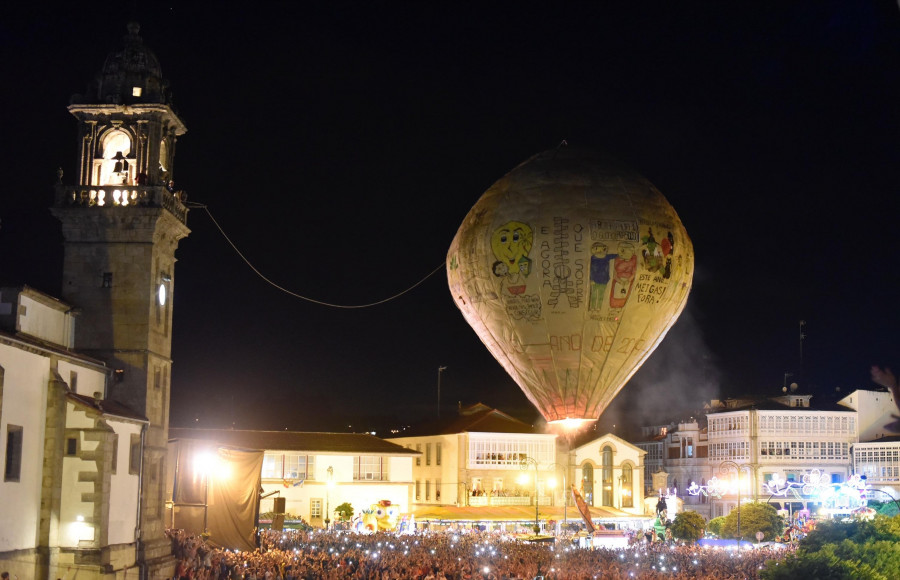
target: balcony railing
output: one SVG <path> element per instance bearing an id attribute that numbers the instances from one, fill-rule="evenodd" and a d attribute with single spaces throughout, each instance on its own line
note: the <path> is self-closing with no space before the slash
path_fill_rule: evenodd
<path id="1" fill-rule="evenodd" d="M 522 506 L 533 505 L 531 497 L 525 496 L 514 497 L 494 496 L 469 496 L 468 501 L 468 505 L 474 507 L 485 507 L 489 506 L 493 507 L 506 506 Z M 551 504 L 551 496 L 540 496 L 537 504 L 547 506 Z"/>
<path id="2" fill-rule="evenodd" d="M 182 191 L 170 192 L 165 186 L 135 186 L 117 185 L 115 186 L 57 186 L 55 203 L 55 207 L 80 207 L 88 209 L 96 208 L 125 207 L 160 207 L 166 209 L 182 222 L 186 224 L 187 208 L 184 204 L 187 195 Z"/>

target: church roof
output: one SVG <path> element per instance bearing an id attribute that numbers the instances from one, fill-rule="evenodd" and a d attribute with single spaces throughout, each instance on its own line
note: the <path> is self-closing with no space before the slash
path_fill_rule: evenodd
<path id="1" fill-rule="evenodd" d="M 532 426 L 496 409 L 487 406 L 481 403 L 461 408 L 457 416 L 442 421 L 430 422 L 414 428 L 410 434 L 406 434 L 402 436 L 442 435 L 457 434 L 467 432 L 512 433 L 532 434 L 541 433 Z"/>
<path id="2" fill-rule="evenodd" d="M 90 84 L 86 95 L 73 95 L 72 102 L 82 104 L 171 104 L 171 97 L 168 87 L 168 81 L 163 78 L 160 63 L 155 55 L 143 42 L 140 32 L 140 24 L 130 21 L 127 26 L 128 33 L 123 38 L 123 46 L 108 55 L 101 70 Z M 135 88 L 140 88 L 139 94 L 135 94 Z"/>
<path id="3" fill-rule="evenodd" d="M 107 415 L 143 422 L 148 422 L 147 418 L 141 414 L 122 404 L 109 399 L 97 399 L 93 397 L 70 392 L 66 394 L 66 397 L 76 403 L 95 410 Z"/>
<path id="4" fill-rule="evenodd" d="M 215 429 L 169 428 L 169 440 L 183 439 L 211 441 L 219 444 L 251 449 L 357 454 L 416 455 L 420 453 L 367 434 L 276 431 L 262 431 Z"/>

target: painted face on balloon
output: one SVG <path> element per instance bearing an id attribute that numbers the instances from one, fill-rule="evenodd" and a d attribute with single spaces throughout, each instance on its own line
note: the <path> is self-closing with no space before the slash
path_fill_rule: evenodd
<path id="1" fill-rule="evenodd" d="M 633 256 L 634 252 L 634 246 L 629 243 L 624 243 L 620 245 L 619 250 L 620 258 L 624 260 L 629 260 Z"/>
<path id="2" fill-rule="evenodd" d="M 533 236 L 531 228 L 524 223 L 512 221 L 498 228 L 491 237 L 491 248 L 496 258 L 507 265 L 511 271 L 520 271 L 519 265 L 523 258 L 527 258 L 533 243 Z"/>

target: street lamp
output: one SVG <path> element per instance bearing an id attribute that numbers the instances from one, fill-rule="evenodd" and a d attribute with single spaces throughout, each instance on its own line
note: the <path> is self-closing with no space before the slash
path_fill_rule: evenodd
<path id="1" fill-rule="evenodd" d="M 563 470 L 563 486 L 564 514 L 563 526 L 565 530 L 565 528 L 567 521 L 567 509 L 568 497 L 567 474 L 567 467 L 558 463 L 554 463 L 547 466 L 551 468 L 555 467 Z"/>
<path id="2" fill-rule="evenodd" d="M 330 491 L 334 486 L 334 482 L 333 477 L 334 475 L 332 466 L 329 466 L 326 471 L 327 471 L 326 491 L 326 512 L 324 521 L 326 530 L 328 529 L 331 521 L 330 516 Z"/>
<path id="3" fill-rule="evenodd" d="M 448 368 L 445 366 L 438 366 L 437 393 L 437 417 L 439 421 L 441 417 L 441 380 L 442 372 Z"/>
<path id="4" fill-rule="evenodd" d="M 537 535 L 540 529 L 539 520 L 538 488 L 538 471 L 539 465 L 537 460 L 531 457 L 525 456 L 520 460 L 520 469 L 527 470 L 529 465 L 533 465 L 535 470 L 534 489 L 535 519 L 534 530 L 534 534 Z"/>
<path id="5" fill-rule="evenodd" d="M 737 528 L 738 542 L 742 538 L 741 533 L 741 472 L 747 469 L 748 475 L 752 475 L 752 467 L 747 464 L 739 464 L 730 460 L 724 460 L 719 465 L 719 473 L 724 474 L 730 473 L 732 469 L 735 471 L 737 482 L 736 488 L 737 498 Z"/>
<path id="6" fill-rule="evenodd" d="M 210 478 L 214 476 L 221 480 L 223 480 L 228 477 L 227 468 L 221 457 L 217 452 L 208 451 L 204 451 L 194 455 L 194 472 L 203 476 L 204 486 L 204 502 L 203 535 L 209 537 L 208 520 L 209 499 L 210 487 Z"/>

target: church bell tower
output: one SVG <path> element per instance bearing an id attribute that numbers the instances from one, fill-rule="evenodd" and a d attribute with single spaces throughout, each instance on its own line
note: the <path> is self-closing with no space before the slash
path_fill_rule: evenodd
<path id="1" fill-rule="evenodd" d="M 166 531 L 165 488 L 170 384 L 175 252 L 179 241 L 189 235 L 184 195 L 173 187 L 173 164 L 176 139 L 187 131 L 172 107 L 171 95 L 155 55 L 143 44 L 137 23 L 130 23 L 121 49 L 110 54 L 84 95 L 74 95 L 68 109 L 78 121 L 78 168 L 76 185 L 57 184 L 53 213 L 61 222 L 64 240 L 63 299 L 81 310 L 76 326 L 75 343 L 77 350 L 105 361 L 112 373 L 105 397 L 143 414 L 149 421 L 142 447 L 140 467 L 141 494 L 139 524 L 136 533 L 136 558 L 144 578 L 171 577 L 175 570 Z"/>

